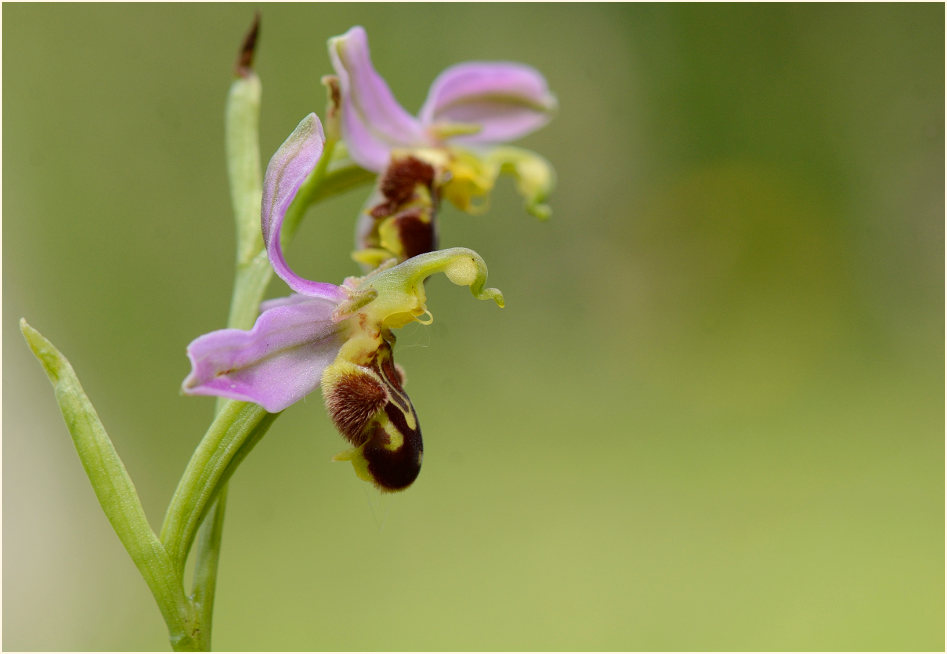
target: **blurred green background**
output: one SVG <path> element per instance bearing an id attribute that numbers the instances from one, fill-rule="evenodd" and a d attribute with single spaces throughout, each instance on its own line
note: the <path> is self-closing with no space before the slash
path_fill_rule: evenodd
<path id="1" fill-rule="evenodd" d="M 543 225 L 525 215 L 509 180 L 502 182 L 485 217 L 442 211 L 442 244 L 479 250 L 508 301 L 502 312 L 438 278 L 428 288 L 434 325 L 402 329 L 397 353 L 425 433 L 425 470 L 408 493 L 381 497 L 330 456 L 344 448 L 315 394 L 283 415 L 232 481 L 218 591 L 214 646 L 226 650 L 772 650 L 944 650 L 944 5 L 265 5 L 257 69 L 263 81 L 262 148 L 267 158 L 304 114 L 325 107 L 319 76 L 331 72 L 324 41 L 358 23 L 366 26 L 377 66 L 405 107 L 415 112 L 438 71 L 462 60 L 502 59 L 528 62 L 544 72 L 562 107 L 554 123 L 520 142 L 548 156 L 560 174 L 552 220 Z M 69 356 L 125 461 L 155 527 L 212 412 L 213 399 L 178 396 L 190 339 L 224 325 L 229 300 L 233 241 L 223 159 L 222 114 L 233 59 L 254 5 L 6 5 L 3 11 L 3 648 L 9 650 L 166 649 L 166 630 L 144 584 L 95 503 L 44 376 L 22 341 L 16 322 L 23 315 Z M 335 282 L 356 271 L 348 256 L 355 216 L 368 191 L 363 188 L 312 211 L 289 255 L 294 267 L 308 277 Z"/>

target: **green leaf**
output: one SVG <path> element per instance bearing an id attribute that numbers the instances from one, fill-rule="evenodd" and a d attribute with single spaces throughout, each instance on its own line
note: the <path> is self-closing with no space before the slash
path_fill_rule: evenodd
<path id="1" fill-rule="evenodd" d="M 168 625 L 172 640 L 176 647 L 185 647 L 190 639 L 193 610 L 185 595 L 179 574 L 165 549 L 150 527 L 133 483 L 68 360 L 42 335 L 21 319 L 20 328 L 30 348 L 41 364 L 53 386 L 56 398 L 78 454 L 100 504 L 117 535 L 150 588 Z"/>

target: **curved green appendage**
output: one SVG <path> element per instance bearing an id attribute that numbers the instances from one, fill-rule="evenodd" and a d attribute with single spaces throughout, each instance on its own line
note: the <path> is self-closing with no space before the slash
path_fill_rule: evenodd
<path id="1" fill-rule="evenodd" d="M 357 310 L 363 312 L 374 322 L 391 329 L 406 325 L 427 313 L 424 280 L 436 273 L 444 273 L 453 284 L 469 287 L 475 298 L 482 300 L 493 300 L 501 308 L 505 305 L 502 293 L 497 288 L 486 288 L 487 270 L 486 264 L 479 254 L 467 248 L 458 247 L 420 254 L 394 266 L 376 269 L 360 280 L 357 291 L 349 304 L 340 306 L 339 313 L 343 315 Z"/>
<path id="2" fill-rule="evenodd" d="M 526 211 L 541 220 L 549 219 L 552 211 L 545 202 L 555 185 L 556 178 L 554 169 L 546 159 L 532 151 L 512 146 L 497 146 L 482 155 L 454 147 L 448 156 L 438 151 L 421 151 L 420 155 L 433 164 L 442 167 L 451 174 L 442 189 L 443 196 L 452 202 L 457 208 L 468 213 L 482 213 L 488 208 L 490 195 L 500 174 L 510 174 L 514 179 L 517 191 L 523 198 Z"/>
<path id="3" fill-rule="evenodd" d="M 472 294 L 479 300 L 494 300 L 500 307 L 504 306 L 502 293 L 496 288 L 485 288 L 488 272 L 485 261 L 478 253 L 468 248 L 454 247 L 418 255 L 395 266 L 377 271 L 365 277 L 365 286 L 375 289 L 381 297 L 398 289 L 410 289 L 416 292 L 423 288 L 422 284 L 424 280 L 436 273 L 444 273 L 452 283 L 462 286 L 469 286 Z"/>
<path id="4" fill-rule="evenodd" d="M 168 626 L 172 644 L 176 650 L 190 650 L 196 647 L 194 609 L 185 594 L 177 568 L 165 548 L 150 527 L 133 483 L 68 360 L 42 335 L 21 318 L 20 328 L 31 350 L 43 367 L 55 391 L 56 398 L 79 457 L 105 515 L 149 587 Z"/>
<path id="5" fill-rule="evenodd" d="M 514 178 L 518 193 L 523 197 L 525 209 L 532 215 L 541 220 L 547 220 L 551 214 L 551 208 L 545 203 L 556 182 L 555 170 L 546 159 L 532 151 L 512 146 L 500 146 L 487 153 L 485 163 L 494 177 L 500 173 L 509 174 Z"/>

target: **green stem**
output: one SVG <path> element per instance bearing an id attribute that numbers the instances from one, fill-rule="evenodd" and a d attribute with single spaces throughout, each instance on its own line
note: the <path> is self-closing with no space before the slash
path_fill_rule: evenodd
<path id="1" fill-rule="evenodd" d="M 331 163 L 318 186 L 313 190 L 309 200 L 310 204 L 315 204 L 327 197 L 345 192 L 356 187 L 373 182 L 376 176 L 373 172 L 364 169 L 349 161 L 345 161 L 339 167 Z"/>
<path id="2" fill-rule="evenodd" d="M 194 576 L 194 589 L 192 600 L 197 612 L 197 620 L 201 627 L 199 643 L 201 651 L 210 651 L 214 602 L 216 586 L 216 579 L 227 496 L 227 487 L 225 484 L 221 489 L 208 517 L 202 526 L 199 534 Z"/>
<path id="3" fill-rule="evenodd" d="M 225 496 L 225 483 L 279 414 L 270 414 L 257 405 L 240 402 L 219 402 L 217 416 L 189 463 L 169 506 L 161 532 L 161 538 L 179 572 L 183 572 L 188 553 L 201 523 L 210 515 L 197 546 L 195 576 L 192 597 L 198 612 L 200 645 L 210 648 L 211 622 L 225 503 L 217 499 Z M 273 273 L 260 239 L 258 249 L 251 257 L 243 248 L 238 256 L 228 327 L 250 329 L 259 313 L 259 306 Z M 316 201 L 371 180 L 372 175 L 354 166 L 343 166 L 329 172 L 326 164 L 320 163 L 301 190 L 288 213 L 294 220 L 284 228 L 284 234 L 291 238 L 308 207 Z M 333 143 L 327 143 L 325 161 L 330 159 Z"/>
<path id="4" fill-rule="evenodd" d="M 178 571 L 182 572 L 192 543 L 199 527 L 192 598 L 197 620 L 197 645 L 203 650 L 210 650 L 214 599 L 227 493 L 226 483 L 239 464 L 259 441 L 277 416 L 251 404 L 218 401 L 215 420 L 192 457 L 168 508 L 160 536 Z M 228 173 L 237 234 L 237 251 L 235 277 L 227 326 L 231 328 L 250 329 L 255 322 L 264 293 L 273 273 L 263 245 L 260 227 L 260 207 L 262 192 L 259 145 L 260 82 L 249 66 L 241 69 L 230 90 L 225 115 Z M 372 180 L 373 175 L 348 161 L 332 161 L 337 139 L 334 135 L 326 142 L 320 162 L 301 189 L 286 216 L 283 232 L 284 243 L 292 238 L 307 208 L 318 201 Z M 251 60 L 254 35 L 244 47 Z"/>
<path id="5" fill-rule="evenodd" d="M 160 537 L 179 573 L 183 572 L 185 562 L 198 528 L 211 504 L 226 481 L 279 414 L 268 413 L 260 406 L 247 402 L 229 401 L 218 414 L 192 456 L 169 505 L 161 531 Z"/>
<path id="6" fill-rule="evenodd" d="M 199 529 L 193 584 L 192 600 L 196 609 L 198 622 L 201 626 L 200 635 L 200 648 L 204 651 L 210 651 L 217 574 L 227 497 L 227 485 L 223 484 L 220 489 L 207 517 Z M 238 262 L 228 322 L 229 327 L 249 328 L 253 323 L 258 312 L 258 305 L 272 276 L 272 271 L 265 253 L 262 249 L 246 263 Z M 215 408 L 215 415 L 219 414 L 227 402 L 220 398 Z"/>
<path id="7" fill-rule="evenodd" d="M 273 274 L 266 252 L 260 248 L 248 262 L 237 265 L 235 273 L 234 284 L 227 327 L 242 329 L 251 329 L 259 313 L 259 307 L 268 284 L 272 278 Z"/>
<path id="8" fill-rule="evenodd" d="M 225 111 L 225 143 L 228 177 L 236 230 L 236 271 L 228 326 L 246 329 L 253 325 L 259 304 L 272 273 L 264 254 L 259 222 L 262 182 L 259 136 L 259 118 L 261 99 L 261 83 L 251 66 L 259 27 L 259 13 L 244 42 L 236 68 L 237 76 L 229 90 Z M 206 504 L 216 492 L 217 499 L 213 502 L 210 519 L 201 531 L 197 549 L 192 597 L 192 605 L 197 613 L 198 645 L 201 650 L 210 651 L 215 590 L 226 503 L 226 482 L 236 466 L 228 466 L 226 461 L 217 462 L 223 466 L 215 483 L 213 478 L 195 479 L 194 465 L 205 461 L 207 452 L 200 447 L 214 443 L 216 418 L 211 429 L 195 453 L 168 508 L 162 532 L 165 537 L 174 538 L 175 562 L 182 573 L 188 549 L 206 510 Z M 225 412 L 227 404 L 219 399 L 214 410 L 218 420 Z M 255 429 L 262 434 L 273 420 L 261 418 Z M 248 435 L 231 433 L 236 444 Z M 201 486 L 201 481 L 214 484 L 209 488 Z"/>

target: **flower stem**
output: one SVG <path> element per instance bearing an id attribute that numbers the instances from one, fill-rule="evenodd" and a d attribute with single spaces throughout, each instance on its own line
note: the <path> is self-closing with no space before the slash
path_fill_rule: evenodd
<path id="1" fill-rule="evenodd" d="M 228 94 L 225 112 L 225 138 L 227 169 L 236 229 L 236 270 L 228 326 L 246 329 L 253 325 L 259 304 L 272 273 L 264 253 L 259 218 L 262 189 L 262 178 L 259 139 L 259 115 L 262 90 L 259 78 L 253 70 L 252 63 L 259 30 L 258 12 L 238 56 L 235 79 Z M 216 495 L 198 541 L 191 601 L 197 623 L 196 647 L 204 651 L 210 651 L 216 582 L 227 495 L 226 482 L 249 448 L 228 461 L 218 461 L 221 468 L 215 484 L 212 477 L 199 479 L 194 466 L 207 462 L 205 445 L 213 445 L 215 419 L 211 430 L 196 451 L 169 506 L 161 534 L 174 541 L 175 562 L 181 575 L 196 528 L 201 524 L 209 500 Z M 260 417 L 255 444 L 272 422 L 273 418 Z M 214 414 L 218 419 L 227 412 L 228 403 L 218 400 Z M 248 435 L 230 432 L 233 441 L 238 444 Z"/>
<path id="2" fill-rule="evenodd" d="M 179 572 L 183 572 L 185 562 L 198 528 L 222 487 L 245 457 L 270 426 L 278 414 L 267 413 L 261 406 L 246 402 L 229 401 L 218 414 L 195 451 L 181 479 L 169 505 L 159 537 Z"/>
<path id="3" fill-rule="evenodd" d="M 198 623 L 201 627 L 199 642 L 201 651 L 211 651 L 211 636 L 217 572 L 228 488 L 225 484 L 221 489 L 215 502 L 199 533 L 197 556 L 195 567 L 192 600 L 196 610 Z"/>
<path id="4" fill-rule="evenodd" d="M 219 400 L 215 412 L 215 419 L 192 457 L 167 510 L 160 537 L 180 575 L 183 571 L 188 554 L 199 528 L 191 605 L 195 613 L 196 624 L 194 645 L 202 650 L 210 650 L 214 599 L 227 493 L 226 483 L 239 464 L 259 441 L 279 414 L 271 414 L 254 404 Z M 258 16 L 245 41 L 236 67 L 237 75 L 228 95 L 225 117 L 227 168 L 237 235 L 235 276 L 227 327 L 249 330 L 257 319 L 260 304 L 273 272 L 263 245 L 260 219 L 262 188 L 259 141 L 260 80 L 252 69 L 253 52 L 259 28 Z M 318 201 L 372 180 L 374 176 L 342 156 L 333 161 L 337 135 L 327 140 L 321 161 L 301 189 L 287 215 L 283 236 L 286 241 L 291 239 L 307 208 Z"/>

